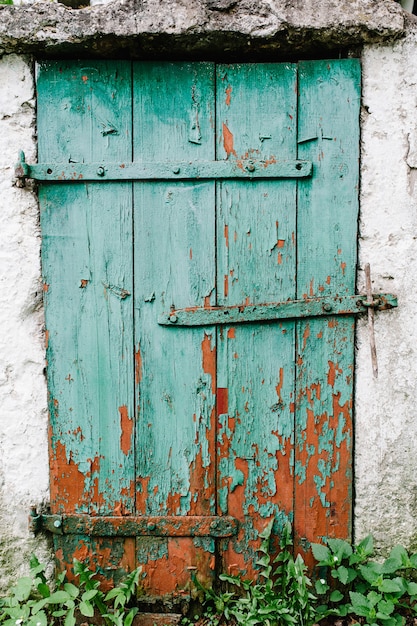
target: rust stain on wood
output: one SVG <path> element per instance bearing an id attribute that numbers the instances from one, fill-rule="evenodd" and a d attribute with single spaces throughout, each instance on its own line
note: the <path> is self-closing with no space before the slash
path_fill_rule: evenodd
<path id="1" fill-rule="evenodd" d="M 128 414 L 128 409 L 126 405 L 124 405 L 120 407 L 119 406 L 121 435 L 120 436 L 120 445 L 122 452 L 126 455 L 130 452 L 132 443 L 133 419 L 130 418 Z"/>
<path id="2" fill-rule="evenodd" d="M 211 342 L 212 336 L 205 333 L 204 338 L 201 345 L 202 349 L 202 365 L 204 373 L 208 374 L 211 378 L 211 383 L 212 393 L 215 394 L 216 386 L 216 347 L 211 348 Z"/>
<path id="3" fill-rule="evenodd" d="M 135 352 L 135 375 L 136 385 L 137 385 L 141 382 L 142 378 L 142 359 L 141 354 L 140 347 L 139 345 L 137 349 Z"/>
<path id="4" fill-rule="evenodd" d="M 225 102 L 226 106 L 230 106 L 231 100 L 232 86 L 229 85 L 226 89 L 225 91 L 226 93 L 226 97 Z"/>
<path id="5" fill-rule="evenodd" d="M 236 157 L 237 157 L 236 150 L 235 152 L 234 145 L 234 137 L 233 135 L 225 123 L 222 124 L 223 132 L 223 141 L 224 149 L 228 157 L 232 154 Z"/>

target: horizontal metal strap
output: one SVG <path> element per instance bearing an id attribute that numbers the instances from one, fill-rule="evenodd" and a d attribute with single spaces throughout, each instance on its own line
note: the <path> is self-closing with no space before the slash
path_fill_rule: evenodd
<path id="1" fill-rule="evenodd" d="M 391 294 L 374 294 L 372 302 L 368 302 L 367 296 L 359 295 L 336 297 L 324 297 L 265 304 L 254 304 L 224 307 L 193 307 L 182 309 L 173 309 L 168 313 L 162 314 L 158 319 L 158 324 L 172 326 L 207 326 L 219 324 L 230 324 L 302 318 L 335 315 L 354 315 L 366 312 L 369 307 L 379 310 L 387 310 L 397 306 L 397 298 Z"/>
<path id="2" fill-rule="evenodd" d="M 165 163 L 161 162 L 147 163 L 111 163 L 107 164 L 99 163 L 40 164 L 30 165 L 24 162 L 24 158 L 16 165 L 15 174 L 17 178 L 22 180 L 26 178 L 48 182 L 120 181 L 173 180 L 198 179 L 225 179 L 240 178 L 247 179 L 292 178 L 302 178 L 312 175 L 312 163 L 308 161 L 295 160 L 274 162 L 250 160 L 216 161 L 200 161 L 193 163 L 185 162 Z"/>
<path id="3" fill-rule="evenodd" d="M 233 517 L 227 516 L 129 516 L 118 517 L 108 516 L 68 515 L 36 515 L 32 513 L 30 519 L 30 527 L 33 532 L 44 530 L 57 534 L 66 535 L 88 535 L 112 537 L 159 536 L 197 537 L 201 536 L 222 537 L 228 537 L 237 533 L 237 522 Z"/>

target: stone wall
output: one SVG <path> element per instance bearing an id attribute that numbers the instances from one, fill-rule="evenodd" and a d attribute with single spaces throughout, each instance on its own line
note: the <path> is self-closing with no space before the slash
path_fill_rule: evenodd
<path id="1" fill-rule="evenodd" d="M 417 373 L 417 327 L 416 322 L 417 258 L 417 33 L 414 24 L 405 39 L 392 46 L 365 47 L 363 58 L 362 161 L 361 172 L 360 260 L 371 264 L 374 289 L 398 294 L 399 308 L 395 311 L 377 316 L 375 327 L 380 374 L 377 380 L 372 378 L 367 331 L 362 321 L 358 335 L 356 386 L 356 434 L 355 447 L 356 469 L 356 499 L 355 522 L 357 536 L 373 531 L 381 545 L 388 546 L 399 540 L 417 549 L 417 424 L 415 404 Z M 363 277 L 358 283 L 363 286 Z"/>
<path id="2" fill-rule="evenodd" d="M 40 277 L 40 240 L 38 206 L 35 193 L 13 187 L 13 165 L 21 148 L 25 151 L 29 159 L 36 159 L 34 85 L 31 59 L 12 55 L 0 59 L 0 325 L 0 585 L 16 575 L 28 561 L 29 555 L 34 548 L 46 558 L 44 539 L 33 541 L 28 532 L 27 518 L 31 505 L 48 501 L 48 472 L 46 387 L 43 371 L 45 364 L 43 333 L 42 295 Z"/>

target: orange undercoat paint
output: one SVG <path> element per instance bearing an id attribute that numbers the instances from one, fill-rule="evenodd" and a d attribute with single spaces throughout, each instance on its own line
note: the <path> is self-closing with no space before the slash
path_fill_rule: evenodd
<path id="1" fill-rule="evenodd" d="M 226 91 L 226 97 L 225 102 L 226 106 L 230 106 L 231 100 L 232 87 L 230 85 L 226 88 L 225 93 Z"/>
<path id="2" fill-rule="evenodd" d="M 202 349 L 202 366 L 204 373 L 208 374 L 211 378 L 211 383 L 212 393 L 215 394 L 216 388 L 216 347 L 211 348 L 211 338 L 212 336 L 205 333 L 204 338 L 201 345 Z"/>
<path id="3" fill-rule="evenodd" d="M 78 468 L 70 456 L 68 460 L 65 446 L 59 440 L 51 447 L 50 464 L 50 474 L 51 478 L 50 485 L 51 509 L 52 513 L 74 513 L 78 511 L 80 503 L 83 502 L 86 477 Z"/>
<path id="4" fill-rule="evenodd" d="M 281 395 L 282 388 L 284 379 L 284 371 L 282 367 L 279 370 L 279 381 L 275 388 L 276 390 L 277 395 L 280 401 L 282 400 Z"/>
<path id="5" fill-rule="evenodd" d="M 217 391 L 217 413 L 218 415 L 227 414 L 228 412 L 228 388 L 218 388 Z"/>
<path id="6" fill-rule="evenodd" d="M 135 352 L 135 375 L 136 385 L 137 385 L 141 382 L 142 378 L 142 360 L 141 353 L 139 345 L 137 349 Z"/>
<path id="7" fill-rule="evenodd" d="M 277 162 L 276 157 L 272 155 L 269 158 L 264 161 L 263 162 L 263 167 L 265 168 L 272 164 L 276 164 Z"/>
<path id="8" fill-rule="evenodd" d="M 228 282 L 229 278 L 227 274 L 225 275 L 224 276 L 224 297 L 227 297 L 228 295 Z"/>
<path id="9" fill-rule="evenodd" d="M 306 556 L 306 562 L 310 567 L 314 564 L 310 554 L 305 554 L 301 547 L 301 539 L 305 538 L 309 541 L 317 541 L 317 537 L 337 537 L 346 538 L 350 528 L 351 498 L 350 490 L 351 458 L 351 445 L 349 436 L 352 426 L 351 408 L 353 404 L 351 400 L 340 406 L 341 393 L 333 394 L 332 416 L 316 414 L 313 409 L 306 409 L 307 421 L 304 442 L 301 446 L 301 439 L 296 447 L 296 461 L 306 468 L 305 480 L 301 481 L 296 477 L 295 506 L 297 513 L 295 530 L 296 548 Z M 334 420 L 338 422 L 341 413 L 345 419 L 343 437 L 339 445 L 327 430 L 327 425 L 332 426 Z M 331 476 L 323 476 L 321 463 L 324 463 Z M 313 389 L 306 389 L 304 392 L 307 397 L 314 397 Z M 316 476 L 325 482 L 319 486 L 316 482 Z M 326 507 L 321 500 L 324 496 L 326 500 Z M 321 445 L 323 437 L 326 442 L 326 446 Z"/>
<path id="10" fill-rule="evenodd" d="M 214 491 L 215 487 L 214 468 L 214 464 L 205 465 L 202 452 L 201 447 L 190 466 L 190 492 L 193 496 L 190 503 L 189 515 L 208 515 L 213 514 L 212 507 L 214 500 Z M 208 440 L 208 446 L 210 453 L 210 458 L 214 458 L 214 449 L 215 445 L 214 438 L 211 434 L 214 430 L 210 429 L 205 433 Z M 213 412 L 213 420 L 214 418 L 214 410 Z"/>
<path id="11" fill-rule="evenodd" d="M 336 375 L 342 373 L 342 371 L 337 364 L 333 363 L 335 362 L 328 361 L 329 369 L 327 375 L 327 381 L 329 385 L 329 386 L 334 387 L 335 383 Z"/>
<path id="12" fill-rule="evenodd" d="M 148 475 L 147 477 L 141 477 L 137 479 L 136 490 L 136 511 L 138 515 L 146 515 L 147 509 L 148 494 L 150 478 Z"/>
<path id="13" fill-rule="evenodd" d="M 234 149 L 234 139 L 233 135 L 225 123 L 222 124 L 223 134 L 223 143 L 224 149 L 228 157 L 232 154 L 236 157 L 238 156 L 237 155 Z"/>
<path id="14" fill-rule="evenodd" d="M 225 224 L 224 227 L 224 235 L 226 248 L 230 247 L 229 246 L 229 229 L 227 224 Z"/>
<path id="15" fill-rule="evenodd" d="M 120 419 L 121 436 L 120 437 L 120 445 L 122 452 L 126 455 L 130 452 L 132 443 L 133 419 L 129 418 L 127 406 L 123 405 L 124 406 L 119 407 Z"/>
<path id="16" fill-rule="evenodd" d="M 235 337 L 235 328 L 232 327 L 228 329 L 227 334 L 227 338 L 230 339 L 234 339 Z"/>

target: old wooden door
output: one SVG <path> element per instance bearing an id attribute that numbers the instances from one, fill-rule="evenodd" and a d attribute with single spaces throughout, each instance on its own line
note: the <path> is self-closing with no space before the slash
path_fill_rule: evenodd
<path id="1" fill-rule="evenodd" d="M 277 536 L 287 520 L 293 522 L 297 548 L 307 550 L 309 542 L 328 536 L 349 537 L 351 521 L 352 404 L 354 317 L 347 314 L 354 293 L 358 207 L 358 163 L 359 61 L 352 59 L 282 64 L 253 64 L 89 62 L 44 62 L 38 67 L 39 154 L 44 181 L 40 188 L 51 435 L 51 515 L 45 522 L 54 533 L 58 560 L 70 564 L 72 557 L 87 558 L 106 576 L 143 564 L 145 593 L 158 597 L 192 594 L 194 574 L 207 585 L 220 570 L 252 575 L 259 533 L 273 516 Z"/>

